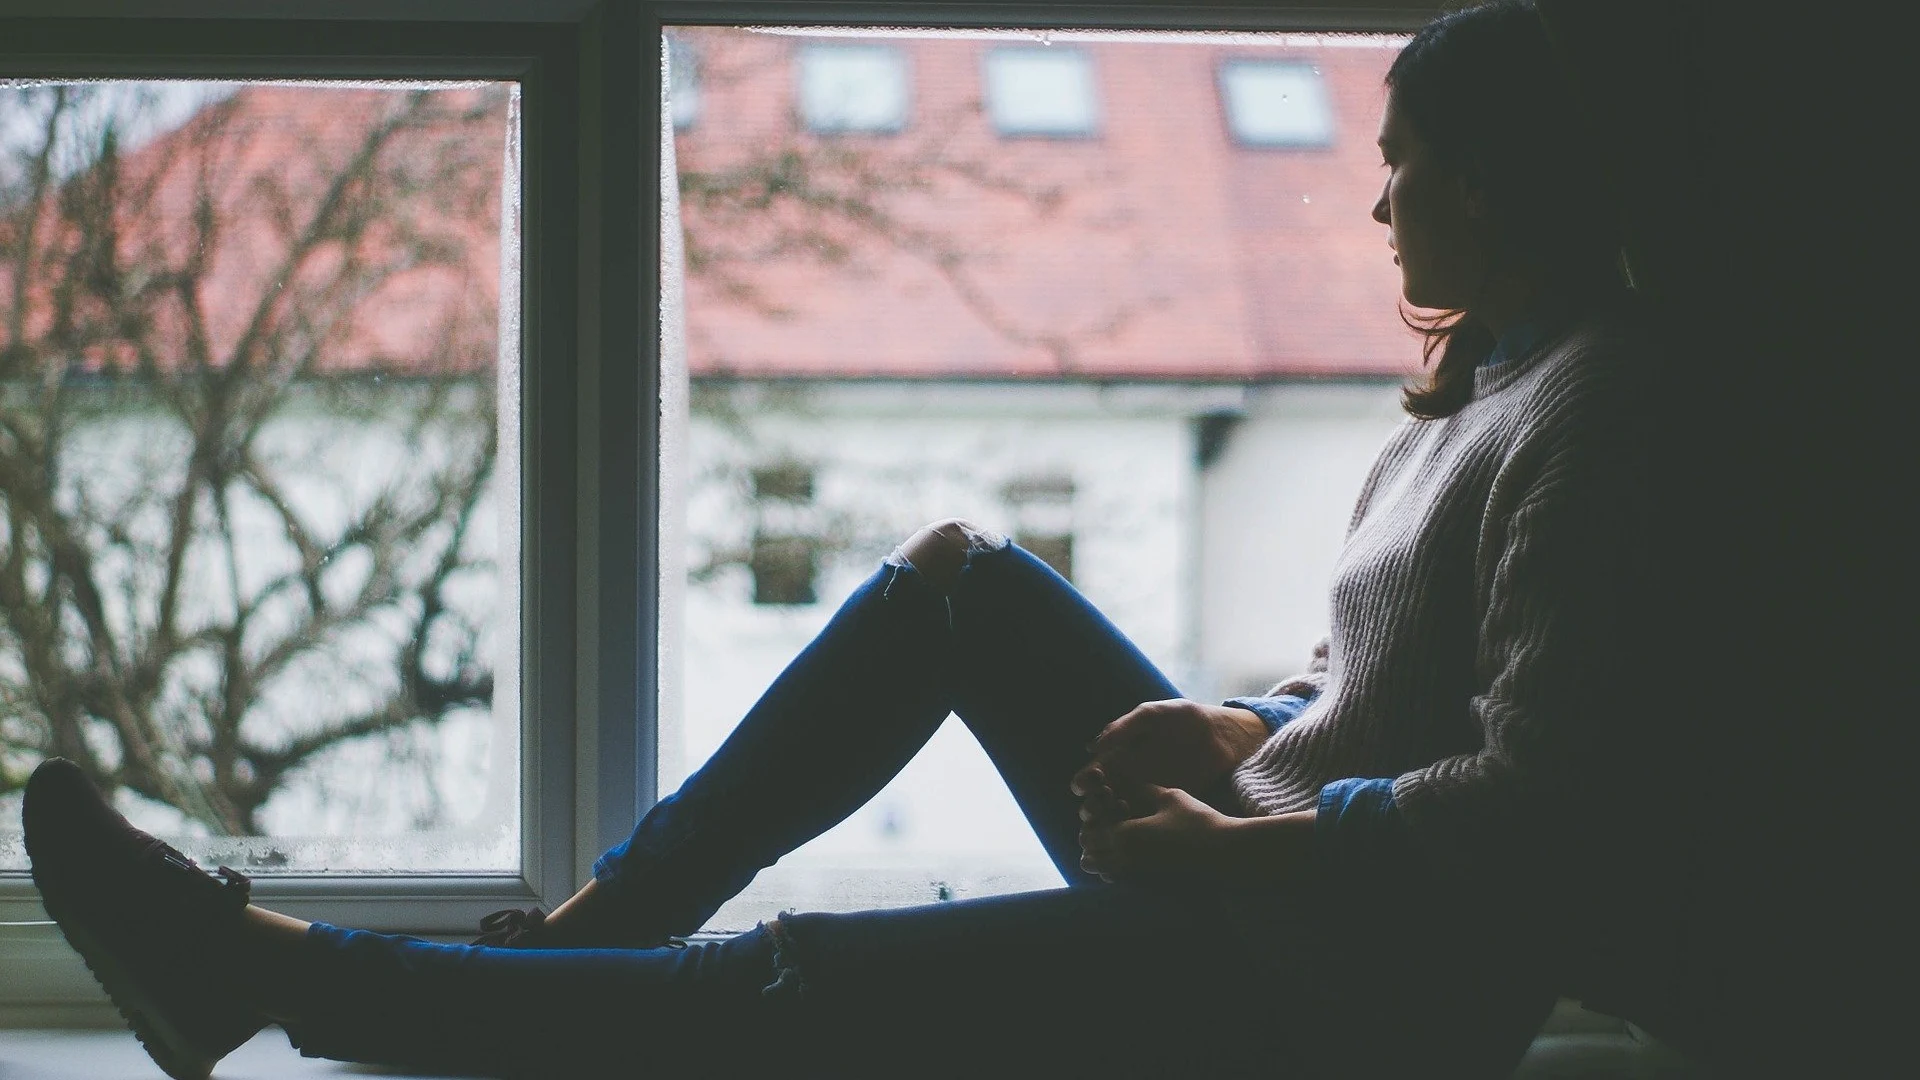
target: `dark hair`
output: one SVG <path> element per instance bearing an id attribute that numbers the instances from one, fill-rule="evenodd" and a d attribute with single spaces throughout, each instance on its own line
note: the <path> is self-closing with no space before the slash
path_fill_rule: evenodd
<path id="1" fill-rule="evenodd" d="M 1585 308 L 1618 300 L 1624 289 L 1620 268 L 1620 218 L 1584 121 L 1532 0 L 1494 0 L 1441 16 L 1418 31 L 1392 62 L 1385 81 L 1394 111 L 1446 165 L 1470 177 L 1485 194 L 1484 241 L 1495 258 L 1535 276 L 1554 298 Z M 1494 346 L 1493 334 L 1467 310 L 1420 315 L 1402 309 L 1402 319 L 1426 338 L 1422 356 L 1433 370 L 1403 393 L 1404 408 L 1416 417 L 1435 418 L 1454 414 L 1471 399 L 1474 368 Z"/>

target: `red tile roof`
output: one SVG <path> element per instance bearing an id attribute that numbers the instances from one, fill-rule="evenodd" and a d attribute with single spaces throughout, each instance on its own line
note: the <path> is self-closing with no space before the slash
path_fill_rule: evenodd
<path id="1" fill-rule="evenodd" d="M 1100 41 L 1073 45 L 1090 53 L 1103 118 L 1098 135 L 1082 139 L 1000 138 L 981 107 L 984 40 L 943 38 L 894 41 L 909 57 L 913 115 L 900 135 L 814 137 L 795 133 L 796 39 L 731 30 L 685 29 L 700 65 L 700 115 L 675 141 L 682 172 L 721 172 L 773 147 L 790 146 L 808 158 L 848 148 L 884 172 L 888 163 L 921 162 L 904 173 L 928 184 L 926 191 L 881 191 L 880 204 L 899 217 L 907 240 L 866 240 L 846 265 L 787 255 L 743 267 L 739 274 L 777 315 L 732 298 L 707 275 L 691 273 L 687 293 L 689 364 L 696 374 L 794 376 L 1247 378 L 1404 373 L 1417 363 L 1417 341 L 1397 318 L 1398 282 L 1383 228 L 1368 216 L 1383 177 L 1374 143 L 1390 48 L 1345 46 L 1288 48 Z M 1223 59 L 1241 56 L 1308 59 L 1324 73 L 1335 116 L 1335 143 L 1325 150 L 1238 146 L 1227 129 L 1216 73 Z M 716 238 L 742 249 L 779 240 L 767 223 L 709 210 L 690 192 L 682 209 L 695 248 Z M 941 238 L 949 263 L 915 243 L 920 234 Z M 861 232 L 827 226 L 835 239 Z M 1033 196 L 1058 189 L 1057 203 Z"/>
<path id="2" fill-rule="evenodd" d="M 68 348 L 83 371 L 129 371 L 147 359 L 163 371 L 245 364 L 291 367 L 297 375 L 377 370 L 424 373 L 486 369 L 496 362 L 501 174 L 507 129 L 505 89 L 451 89 L 435 94 L 436 120 L 398 128 L 357 183 L 335 186 L 381 124 L 392 121 L 406 103 L 406 93 L 387 89 L 262 85 L 246 87 L 194 114 L 185 124 L 123 155 L 118 164 L 113 220 L 114 262 L 124 293 L 142 295 L 132 336 L 112 333 L 113 317 L 99 295 L 69 286 L 88 278 L 88 238 L 69 209 L 86 203 L 103 170 L 71 177 L 58 197 L 45 199 L 35 228 L 37 255 L 25 294 L 24 337 L 50 353 Z M 13 259 L 0 260 L 0 303 L 11 304 Z M 174 282 L 191 272 L 199 278 L 191 305 Z M 10 247 L 19 217 L 0 219 L 0 244 Z M 342 208 L 323 229 L 314 227 L 330 197 Z"/>

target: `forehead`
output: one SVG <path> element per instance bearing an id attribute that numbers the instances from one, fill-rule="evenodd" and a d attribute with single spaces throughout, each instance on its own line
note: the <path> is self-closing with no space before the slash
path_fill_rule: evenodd
<path id="1" fill-rule="evenodd" d="M 1389 93 L 1381 116 L 1377 140 L 1380 145 L 1385 146 L 1403 144 L 1407 141 L 1408 134 L 1393 102 L 1393 96 Z"/>

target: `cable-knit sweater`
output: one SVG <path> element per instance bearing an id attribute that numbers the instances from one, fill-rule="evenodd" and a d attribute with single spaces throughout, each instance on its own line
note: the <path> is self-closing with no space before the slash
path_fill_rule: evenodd
<path id="1" fill-rule="evenodd" d="M 1589 318 L 1507 362 L 1476 369 L 1473 400 L 1449 418 L 1407 421 L 1388 440 L 1363 487 L 1332 580 L 1325 671 L 1280 683 L 1269 694 L 1321 689 L 1314 703 L 1275 733 L 1233 776 L 1235 791 L 1250 815 L 1314 809 L 1326 784 L 1348 778 L 1393 778 L 1393 798 L 1415 849 L 1456 870 L 1515 862 L 1570 814 L 1597 812 L 1604 785 L 1608 718 L 1625 648 L 1646 523 L 1639 509 L 1635 394 L 1647 392 L 1641 372 L 1645 346 L 1622 322 Z"/>

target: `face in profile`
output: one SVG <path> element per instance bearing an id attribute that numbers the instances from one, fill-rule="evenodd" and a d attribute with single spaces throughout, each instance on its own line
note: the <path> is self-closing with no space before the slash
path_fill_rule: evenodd
<path id="1" fill-rule="evenodd" d="M 1447 164 L 1412 130 L 1389 96 L 1378 140 L 1388 178 L 1371 214 L 1376 221 L 1389 226 L 1388 241 L 1401 272 L 1403 297 L 1410 306 L 1429 309 L 1467 309 L 1486 272 L 1483 248 L 1474 235 L 1472 215 L 1478 212 L 1478 197 L 1471 193 L 1465 177 Z"/>

